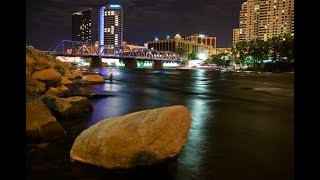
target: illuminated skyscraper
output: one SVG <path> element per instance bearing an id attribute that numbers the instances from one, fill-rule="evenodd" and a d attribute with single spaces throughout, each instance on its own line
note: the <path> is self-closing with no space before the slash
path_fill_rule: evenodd
<path id="1" fill-rule="evenodd" d="M 109 46 L 110 49 L 114 49 L 115 46 L 121 46 L 123 41 L 123 10 L 120 5 L 116 4 L 111 4 L 106 6 L 105 6 L 100 9 L 99 34 L 99 42 L 100 46 Z"/>
<path id="2" fill-rule="evenodd" d="M 91 35 L 91 9 L 87 9 L 89 10 L 85 10 L 73 13 L 72 16 L 72 40 L 77 41 L 91 42 L 92 38 Z"/>
<path id="3" fill-rule="evenodd" d="M 239 24 L 239 28 L 233 30 L 233 43 L 240 41 L 248 41 L 252 39 L 259 38 L 265 40 L 274 36 L 283 35 L 289 33 L 294 34 L 294 0 L 248 0 L 242 4 L 240 13 Z"/>

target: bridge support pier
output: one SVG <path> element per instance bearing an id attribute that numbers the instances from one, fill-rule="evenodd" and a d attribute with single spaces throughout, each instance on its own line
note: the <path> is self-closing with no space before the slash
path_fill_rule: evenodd
<path id="1" fill-rule="evenodd" d="M 90 67 L 102 67 L 102 62 L 101 57 L 90 57 Z"/>
<path id="2" fill-rule="evenodd" d="M 163 68 L 163 61 L 153 61 L 152 64 L 152 68 Z"/>
<path id="3" fill-rule="evenodd" d="M 137 66 L 137 61 L 134 59 L 122 59 L 123 63 L 124 61 L 125 67 L 126 68 L 136 68 Z"/>

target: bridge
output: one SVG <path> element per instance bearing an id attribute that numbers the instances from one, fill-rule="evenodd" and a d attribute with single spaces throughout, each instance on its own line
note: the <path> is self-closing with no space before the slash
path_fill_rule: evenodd
<path id="1" fill-rule="evenodd" d="M 82 57 L 93 57 L 106 58 L 129 59 L 139 60 L 160 61 L 169 61 L 180 62 L 179 56 L 176 52 L 166 51 L 159 51 L 154 49 L 140 48 L 135 48 L 131 49 L 127 46 L 116 46 L 106 45 L 98 47 L 93 45 L 93 43 L 89 42 L 76 41 L 68 40 L 61 40 L 63 41 L 58 41 L 56 46 L 52 50 L 50 49 L 47 51 L 43 51 L 44 54 L 49 54 L 59 56 Z"/>

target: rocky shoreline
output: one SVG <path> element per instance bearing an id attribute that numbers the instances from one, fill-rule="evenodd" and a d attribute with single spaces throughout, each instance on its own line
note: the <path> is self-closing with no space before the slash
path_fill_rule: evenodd
<path id="1" fill-rule="evenodd" d="M 76 118 L 80 118 L 94 109 L 86 96 L 77 96 L 73 95 L 67 86 L 78 84 L 105 83 L 103 77 L 99 75 L 89 75 L 83 76 L 81 72 L 76 70 L 51 56 L 42 54 L 39 50 L 35 49 L 31 46 L 26 46 L 26 127 L 27 141 L 34 141 L 45 142 L 54 140 L 65 135 L 66 133 L 60 125 L 58 121 Z"/>
<path id="2" fill-rule="evenodd" d="M 177 157 L 186 141 L 191 124 L 191 117 L 190 112 L 184 105 L 174 105 L 171 106 L 145 110 L 124 115 L 100 120 L 99 122 L 84 130 L 77 136 L 70 151 L 70 160 L 103 167 L 107 169 L 121 168 L 128 169 L 135 168 L 141 166 L 151 166 L 165 161 Z M 94 92 L 89 94 L 82 94 L 72 93 L 69 88 L 73 86 L 85 86 L 98 83 L 106 83 L 104 78 L 100 75 L 85 75 L 51 56 L 42 54 L 39 50 L 35 49 L 31 46 L 26 46 L 26 130 L 27 142 L 36 142 L 42 146 L 47 146 L 46 143 L 54 141 L 74 132 L 66 132 L 59 122 L 84 118 L 88 112 L 93 111 L 93 106 L 88 98 L 96 98 L 110 96 L 110 94 L 98 94 Z"/>

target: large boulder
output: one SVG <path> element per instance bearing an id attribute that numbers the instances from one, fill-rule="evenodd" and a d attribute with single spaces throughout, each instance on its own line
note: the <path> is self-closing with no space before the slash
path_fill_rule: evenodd
<path id="1" fill-rule="evenodd" d="M 51 115 L 51 113 L 49 110 L 40 99 L 35 99 L 26 102 L 26 131 L 27 135 L 30 139 L 34 139 L 51 140 L 58 138 L 65 135 L 65 132 L 57 121 L 55 117 Z"/>
<path id="2" fill-rule="evenodd" d="M 107 168 L 131 168 L 139 166 L 150 165 L 159 163 L 177 156 L 185 143 L 191 123 L 191 118 L 189 110 L 185 107 L 177 104 L 176 106 L 164 107 L 151 110 L 146 110 L 128 114 L 127 115 L 108 118 L 100 121 L 82 132 L 75 140 L 70 153 L 70 159 Z"/>
<path id="3" fill-rule="evenodd" d="M 81 83 L 84 84 L 99 83 L 105 83 L 105 81 L 102 76 L 98 75 L 85 75 L 87 76 L 83 76 L 81 80 Z"/>
<path id="4" fill-rule="evenodd" d="M 92 109 L 89 108 L 88 105 L 82 106 L 80 106 L 80 102 L 78 104 L 73 102 L 72 101 L 72 100 L 65 98 L 61 98 L 54 96 L 44 96 L 43 95 L 42 100 L 58 119 L 60 118 L 65 119 L 71 119 L 80 118 L 84 117 L 85 113 Z M 83 102 L 84 105 L 87 102 Z M 80 99 L 78 100 L 79 102 L 80 100 Z"/>
<path id="5" fill-rule="evenodd" d="M 35 79 L 39 79 L 40 80 L 45 81 L 60 82 L 62 78 L 61 74 L 59 73 L 54 69 L 48 68 L 49 69 L 45 69 L 41 71 L 36 71 L 38 72 L 33 73 L 32 77 Z"/>

